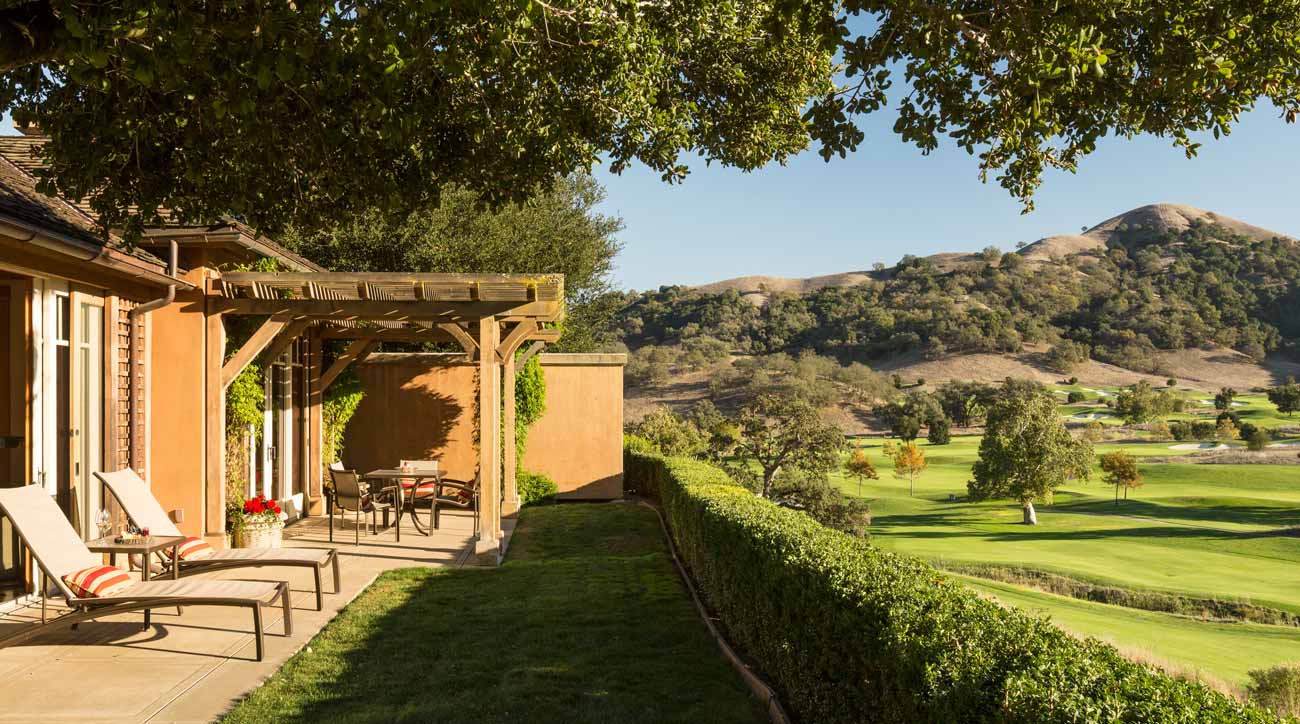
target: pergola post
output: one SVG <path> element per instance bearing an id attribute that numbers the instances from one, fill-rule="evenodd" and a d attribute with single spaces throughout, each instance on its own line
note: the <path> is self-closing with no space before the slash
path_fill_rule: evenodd
<path id="1" fill-rule="evenodd" d="M 478 346 L 482 352 L 479 356 L 479 463 L 480 486 L 479 507 L 479 532 L 475 547 L 476 554 L 500 553 L 501 525 L 501 417 L 501 367 L 494 352 L 499 344 L 499 322 L 494 316 L 480 318 Z"/>
<path id="2" fill-rule="evenodd" d="M 333 461 L 324 461 L 322 457 L 323 449 L 323 387 L 321 383 L 323 345 L 319 331 L 311 331 L 308 337 L 309 352 L 307 362 L 307 412 L 308 444 L 306 450 L 304 475 L 307 482 L 304 505 L 306 515 L 317 515 L 323 511 L 323 466 Z"/>
<path id="3" fill-rule="evenodd" d="M 204 339 L 205 348 L 204 385 L 205 390 L 204 457 L 203 533 L 208 536 L 221 536 L 225 534 L 226 453 L 225 446 L 226 440 L 225 383 L 223 379 L 223 366 L 225 359 L 226 334 L 222 315 L 213 309 L 213 300 L 207 299 Z"/>
<path id="4" fill-rule="evenodd" d="M 503 378 L 503 421 L 501 427 L 502 431 L 503 479 L 503 492 L 502 515 L 506 517 L 512 516 L 518 512 L 521 503 L 518 492 L 517 481 L 517 469 L 516 412 L 515 357 L 513 353 L 506 355 L 502 368 Z"/>

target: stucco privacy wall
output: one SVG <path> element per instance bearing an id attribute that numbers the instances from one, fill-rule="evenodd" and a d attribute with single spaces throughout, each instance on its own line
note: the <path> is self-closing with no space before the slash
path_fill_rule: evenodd
<path id="1" fill-rule="evenodd" d="M 477 364 L 465 362 L 463 354 L 385 354 L 375 354 L 355 368 L 366 395 L 345 432 L 343 461 L 348 467 L 362 471 L 393 466 L 402 459 L 438 459 L 451 478 L 470 479 L 477 466 Z M 622 496 L 622 371 L 625 355 L 539 355 L 547 383 L 547 413 L 533 426 L 522 467 L 551 475 L 565 498 L 616 498 Z"/>
<path id="2" fill-rule="evenodd" d="M 617 354 L 542 354 L 540 360 L 547 386 L 546 411 L 529 432 L 526 451 L 520 465 L 523 469 L 547 474 L 555 480 L 564 499 L 610 499 L 623 497 L 623 471 L 622 441 L 623 425 L 623 371 L 627 355 Z"/>

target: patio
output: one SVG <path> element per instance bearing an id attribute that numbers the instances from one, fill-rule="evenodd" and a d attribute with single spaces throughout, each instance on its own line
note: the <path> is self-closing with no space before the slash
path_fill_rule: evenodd
<path id="1" fill-rule="evenodd" d="M 362 536 L 360 546 L 351 545 L 352 526 L 337 519 L 333 546 L 339 550 L 343 584 L 340 595 L 326 594 L 324 611 L 314 611 L 311 573 L 305 569 L 270 568 L 229 571 L 212 577 L 289 581 L 293 589 L 293 636 L 283 637 L 280 616 L 272 609 L 266 609 L 266 656 L 263 662 L 253 662 L 253 638 L 250 619 L 241 612 L 212 607 L 190 607 L 179 617 L 173 608 L 156 610 L 150 631 L 141 631 L 141 614 L 126 614 L 84 624 L 76 631 L 56 627 L 22 645 L 0 649 L 0 722 L 210 722 L 273 673 L 385 570 L 410 567 L 463 567 L 473 556 L 473 512 L 444 510 L 440 529 L 430 536 L 419 535 L 406 520 L 400 544 L 391 529 Z M 285 529 L 285 546 L 328 547 L 328 518 L 315 516 Z M 39 603 L 0 613 L 0 631 L 39 620 Z M 73 682 L 95 682 L 91 688 Z M 507 536 L 514 521 L 506 520 Z M 62 612 L 52 606 L 51 616 Z"/>

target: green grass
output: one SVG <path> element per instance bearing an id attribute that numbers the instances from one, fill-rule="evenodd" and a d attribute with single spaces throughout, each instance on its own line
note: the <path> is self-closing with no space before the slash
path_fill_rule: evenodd
<path id="1" fill-rule="evenodd" d="M 385 573 L 275 675 L 226 716 L 226 722 L 765 722 L 763 711 L 715 647 L 672 566 L 655 513 L 642 507 L 606 504 L 557 506 L 525 509 L 505 563 L 497 569 L 403 569 Z"/>
<path id="2" fill-rule="evenodd" d="M 1039 526 L 1023 526 L 1019 505 L 1009 501 L 971 502 L 966 499 L 966 483 L 978 451 L 978 436 L 960 436 L 944 447 L 921 442 L 931 466 L 918 480 L 915 498 L 908 496 L 907 481 L 895 479 L 876 439 L 863 444 L 882 477 L 862 485 L 862 497 L 871 502 L 873 544 L 940 562 L 1028 567 L 1104 584 L 1205 598 L 1244 600 L 1300 614 L 1300 537 L 1286 532 L 1300 527 L 1300 465 L 1210 465 L 1174 463 L 1140 463 L 1145 457 L 1176 457 L 1188 453 L 1168 449 L 1172 443 L 1133 442 L 1096 444 L 1098 454 L 1122 448 L 1138 457 L 1145 484 L 1116 508 L 1112 490 L 1096 475 L 1092 482 L 1074 482 L 1060 490 L 1052 505 L 1038 505 Z M 1103 632 L 1108 611 L 1117 611 L 1113 639 L 1152 651 L 1155 656 L 1195 665 L 1227 680 L 1240 681 L 1244 664 L 1215 656 L 1216 647 L 1240 633 L 1274 628 L 1211 624 L 1157 614 L 1105 607 L 1020 589 L 1015 605 L 1033 598 L 1033 607 L 1048 610 L 1066 626 L 1088 634 Z M 1254 652 L 1256 667 L 1298 658 L 1300 648 L 1249 643 L 1275 640 L 1271 632 L 1241 639 L 1242 649 Z M 857 495 L 858 482 L 837 476 L 833 479 L 846 493 Z M 1146 626 L 1156 621 L 1173 621 L 1168 625 Z M 1300 639 L 1283 637 L 1289 646 Z"/>
<path id="3" fill-rule="evenodd" d="M 1150 657 L 1152 662 L 1182 674 L 1197 673 L 1239 687 L 1248 680 L 1248 672 L 1271 663 L 1294 660 L 1300 650 L 1300 628 L 1239 623 L 1212 623 L 1161 613 L 1141 611 L 1064 597 L 1003 583 L 958 576 L 967 585 L 1006 604 L 1048 616 L 1053 622 L 1077 635 L 1100 638 L 1142 658 Z"/>

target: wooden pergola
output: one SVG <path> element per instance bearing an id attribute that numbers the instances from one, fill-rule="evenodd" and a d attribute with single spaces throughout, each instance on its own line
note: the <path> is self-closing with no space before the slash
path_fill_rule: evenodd
<path id="1" fill-rule="evenodd" d="M 209 454 L 209 509 L 224 510 L 224 446 L 225 390 L 242 371 L 259 356 L 274 360 L 298 338 L 307 338 L 308 414 L 310 437 L 303 460 L 309 498 L 320 496 L 323 462 L 318 459 L 321 448 L 321 404 L 324 392 L 350 364 L 363 360 L 384 341 L 447 342 L 459 345 L 469 361 L 477 362 L 479 374 L 479 470 L 481 476 L 479 554 L 499 550 L 502 516 L 517 511 L 514 383 L 515 367 L 558 338 L 560 330 L 545 325 L 562 321 L 565 312 L 562 275 L 483 275 L 391 273 L 231 272 L 209 278 L 206 291 L 209 339 L 218 334 L 220 343 L 208 346 L 207 416 Z M 267 318 L 248 340 L 226 360 L 223 315 L 255 315 Z M 326 370 L 321 367 L 324 340 L 348 340 L 346 348 Z M 528 343 L 528 349 L 517 359 L 516 353 Z"/>

